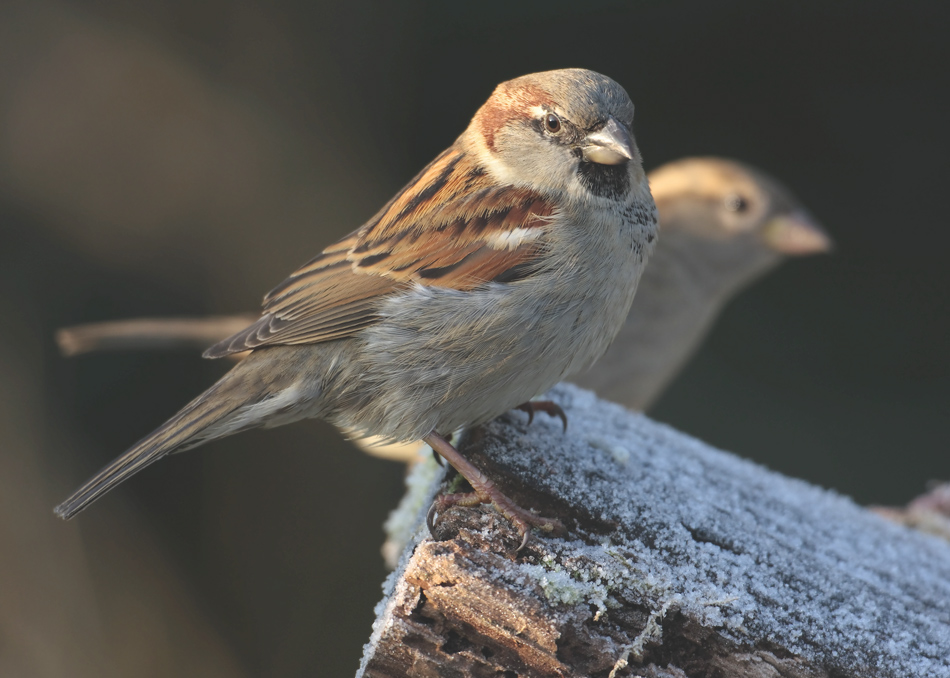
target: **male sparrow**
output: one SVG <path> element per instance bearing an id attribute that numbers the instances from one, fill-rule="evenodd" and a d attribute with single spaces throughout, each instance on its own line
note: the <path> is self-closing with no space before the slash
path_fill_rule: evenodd
<path id="1" fill-rule="evenodd" d="M 639 284 L 637 294 L 623 328 L 604 356 L 588 371 L 569 378 L 599 395 L 636 410 L 647 410 L 694 352 L 730 298 L 787 257 L 827 252 L 832 243 L 789 189 L 761 170 L 736 161 L 711 157 L 678 159 L 647 174 L 659 213 L 660 239 Z M 185 319 L 144 318 L 88 324 L 61 329 L 56 336 L 67 356 L 94 350 L 190 347 L 204 347 L 248 326 L 257 316 L 241 315 Z M 419 445 L 384 445 L 358 441 L 371 454 L 409 460 L 416 457 Z"/>
<path id="2" fill-rule="evenodd" d="M 204 352 L 210 359 L 250 350 L 250 355 L 173 417 L 104 468 L 56 509 L 57 515 L 69 519 L 114 486 L 165 455 L 253 427 L 271 427 L 310 417 L 321 417 L 341 429 L 395 441 L 425 440 L 471 483 L 472 494 L 443 496 L 437 506 L 490 502 L 518 528 L 525 543 L 532 525 L 551 531 L 557 524 L 515 506 L 443 436 L 487 421 L 547 390 L 567 375 L 586 369 L 605 351 L 623 323 L 656 238 L 656 210 L 632 133 L 634 107 L 623 88 L 607 77 L 579 68 L 527 75 L 499 85 L 456 142 L 429 164 L 367 223 L 308 262 L 266 296 L 261 319 Z"/>

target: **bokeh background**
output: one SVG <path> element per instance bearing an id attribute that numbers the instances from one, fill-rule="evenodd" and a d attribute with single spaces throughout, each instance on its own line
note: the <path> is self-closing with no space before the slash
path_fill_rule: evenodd
<path id="1" fill-rule="evenodd" d="M 356 669 L 385 573 L 379 553 L 382 520 L 401 495 L 402 467 L 358 453 L 333 430 L 317 421 L 238 436 L 153 466 L 68 525 L 54 519 L 51 508 L 88 475 L 162 421 L 228 367 L 188 353 L 102 355 L 60 359 L 52 340 L 54 328 L 72 323 L 146 315 L 196 315 L 254 310 L 263 293 L 332 239 L 351 231 L 458 134 L 497 82 L 528 72 L 567 66 L 591 67 L 623 83 L 637 105 L 636 133 L 648 168 L 685 155 L 724 154 L 761 166 L 791 185 L 838 242 L 834 255 L 790 262 L 731 304 L 703 349 L 651 414 L 709 442 L 868 503 L 901 504 L 950 471 L 946 430 L 950 412 L 950 225 L 947 218 L 950 174 L 950 5 L 940 1 L 827 0 L 769 3 L 753 0 L 413 3 L 234 0 L 4 0 L 0 5 L 0 538 L 0 674 L 7 676 L 348 676 Z"/>

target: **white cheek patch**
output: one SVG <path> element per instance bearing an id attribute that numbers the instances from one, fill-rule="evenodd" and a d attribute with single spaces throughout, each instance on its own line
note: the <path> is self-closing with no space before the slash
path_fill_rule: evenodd
<path id="1" fill-rule="evenodd" d="M 491 246 L 497 249 L 515 249 L 525 243 L 536 239 L 542 234 L 542 230 L 538 228 L 523 228 L 519 227 L 512 230 L 492 234 L 488 241 Z"/>
<path id="2" fill-rule="evenodd" d="M 496 155 L 485 148 L 479 148 L 477 156 L 479 162 L 484 166 L 488 173 L 497 183 L 517 185 L 519 183 L 515 175 L 510 168 L 505 165 Z"/>

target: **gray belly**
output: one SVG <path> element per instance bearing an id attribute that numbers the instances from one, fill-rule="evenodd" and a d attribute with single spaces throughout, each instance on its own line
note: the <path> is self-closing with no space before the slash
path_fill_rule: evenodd
<path id="1" fill-rule="evenodd" d="M 543 272 L 512 284 L 492 284 L 466 293 L 444 288 L 419 286 L 387 301 L 380 307 L 384 320 L 356 336 L 357 356 L 348 371 L 346 405 L 329 418 L 337 425 L 394 440 L 416 440 L 434 430 L 447 434 L 462 427 L 483 423 L 547 390 L 565 377 L 589 366 L 604 353 L 626 318 L 648 250 L 642 225 L 636 228 L 613 228 L 610 237 L 565 253 L 563 258 L 550 257 Z"/>

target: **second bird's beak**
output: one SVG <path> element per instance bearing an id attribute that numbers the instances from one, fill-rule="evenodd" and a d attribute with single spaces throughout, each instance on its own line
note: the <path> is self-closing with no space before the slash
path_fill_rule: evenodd
<path id="1" fill-rule="evenodd" d="M 606 125 L 598 130 L 587 135 L 582 150 L 584 160 L 605 165 L 617 165 L 633 159 L 635 152 L 634 140 L 628 130 L 614 118 L 610 117 Z"/>
<path id="2" fill-rule="evenodd" d="M 831 239 L 813 219 L 805 211 L 797 210 L 792 212 L 775 216 L 766 223 L 762 232 L 767 245 L 772 249 L 785 255 L 798 256 L 830 252 L 833 248 L 833 243 Z"/>

